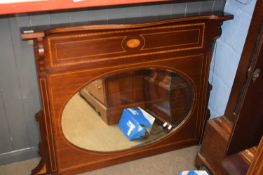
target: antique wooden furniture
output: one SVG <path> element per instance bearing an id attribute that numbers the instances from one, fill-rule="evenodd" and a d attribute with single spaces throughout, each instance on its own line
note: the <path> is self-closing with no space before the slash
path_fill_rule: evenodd
<path id="1" fill-rule="evenodd" d="M 144 70 L 138 71 L 132 71 L 126 72 L 109 77 L 96 80 L 85 87 L 80 91 L 81 96 L 85 98 L 89 104 L 91 104 L 101 116 L 104 121 L 109 125 L 113 124 L 117 124 L 120 118 L 123 108 L 130 107 L 134 107 L 139 106 L 144 107 L 146 102 L 144 95 L 145 88 L 144 87 Z"/>
<path id="2" fill-rule="evenodd" d="M 193 97 L 192 91 L 186 89 L 187 84 L 179 77 L 175 76 L 170 72 L 156 71 L 152 71 L 148 76 L 146 86 L 147 86 L 146 99 L 154 102 L 146 104 L 146 109 L 148 109 L 157 116 L 162 116 L 163 122 L 168 122 L 173 125 L 176 126 L 181 123 L 191 107 L 191 101 Z"/>
<path id="3" fill-rule="evenodd" d="M 199 143 L 203 129 L 207 119 L 207 101 L 209 93 L 208 79 L 209 67 L 214 42 L 221 33 L 221 26 L 224 20 L 232 19 L 231 15 L 222 14 L 220 15 L 198 16 L 178 18 L 171 16 L 163 16 L 131 19 L 126 22 L 115 20 L 95 25 L 87 25 L 40 30 L 34 28 L 32 33 L 25 32 L 21 37 L 25 39 L 33 39 L 42 101 L 42 109 L 37 115 L 41 132 L 41 141 L 39 145 L 41 160 L 40 165 L 31 173 L 36 174 L 73 174 L 151 155 Z M 193 96 L 191 100 L 190 108 L 180 125 L 167 135 L 158 140 L 145 145 L 120 151 L 106 152 L 93 151 L 82 149 L 72 144 L 64 137 L 61 125 L 61 119 L 64 107 L 73 95 L 77 93 L 88 84 L 96 81 L 107 89 L 104 83 L 99 80 L 110 74 L 115 74 L 119 72 L 131 71 L 141 69 L 150 69 L 167 70 L 175 73 L 185 80 L 192 90 Z M 160 92 L 166 94 L 169 90 L 168 85 L 174 86 L 168 83 L 166 86 L 167 90 Z M 179 90 L 175 96 L 182 98 Z M 96 97 L 102 101 L 105 97 Z M 165 80 L 158 82 L 165 84 Z"/>
<path id="4" fill-rule="evenodd" d="M 257 150 L 255 154 L 254 158 L 252 162 L 252 165 L 251 163 L 247 173 L 249 175 L 259 175 L 263 174 L 263 137 L 262 137 L 260 142 L 257 148 Z"/>
<path id="5" fill-rule="evenodd" d="M 139 106 L 158 118 L 164 122 L 161 123 L 167 122 L 172 124 L 175 126 L 181 122 L 190 110 L 192 104 L 193 92 L 187 87 L 187 83 L 182 79 L 172 72 L 160 70 L 138 70 L 136 71 L 130 71 L 113 76 L 96 80 L 86 86 L 80 91 L 80 95 L 92 106 L 94 107 L 104 121 L 109 125 L 118 123 L 123 109 L 129 107 L 135 107 Z"/>
<path id="6" fill-rule="evenodd" d="M 254 12 L 250 28 L 243 51 L 235 80 L 233 86 L 228 104 L 224 116 L 209 120 L 207 124 L 201 149 L 197 157 L 197 166 L 205 166 L 214 174 L 222 175 L 227 174 L 235 175 L 248 173 L 249 174 L 258 174 L 262 173 L 262 143 L 257 147 L 253 147 L 258 145 L 263 133 L 263 112 L 262 108 L 263 102 L 263 78 L 262 74 L 263 66 L 263 15 L 261 11 L 263 7 L 263 1 L 258 1 Z M 250 168 L 251 163 L 253 166 Z"/>

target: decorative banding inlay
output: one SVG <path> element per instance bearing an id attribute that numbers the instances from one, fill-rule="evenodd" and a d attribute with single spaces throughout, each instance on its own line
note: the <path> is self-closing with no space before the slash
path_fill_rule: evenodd
<path id="1" fill-rule="evenodd" d="M 128 44 L 126 45 L 130 48 L 135 48 L 139 46 L 140 46 L 141 42 L 139 39 L 129 39 L 126 44 Z"/>
<path id="2" fill-rule="evenodd" d="M 178 26 L 174 25 L 163 27 L 158 27 L 151 29 L 137 30 L 140 31 L 144 31 L 134 34 L 124 33 L 128 31 L 118 31 L 124 34 L 119 36 L 106 36 L 101 38 L 94 35 L 87 35 L 84 39 L 82 35 L 72 35 L 67 37 L 67 39 L 74 38 L 74 41 L 65 40 L 64 36 L 56 38 L 52 37 L 49 42 L 50 46 L 55 45 L 55 49 L 51 53 L 51 67 L 56 67 L 74 65 L 90 62 L 96 62 L 106 60 L 110 58 L 114 59 L 127 58 L 131 56 L 154 54 L 167 53 L 167 52 L 182 51 L 202 48 L 204 39 L 205 23 L 199 23 L 192 26 L 182 25 Z"/>

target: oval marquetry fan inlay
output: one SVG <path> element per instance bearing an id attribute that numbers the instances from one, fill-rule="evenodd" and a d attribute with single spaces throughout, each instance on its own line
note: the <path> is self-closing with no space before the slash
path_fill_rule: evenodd
<path id="1" fill-rule="evenodd" d="M 127 41 L 127 46 L 130 48 L 135 48 L 139 46 L 140 46 L 141 42 L 139 39 L 131 39 Z"/>

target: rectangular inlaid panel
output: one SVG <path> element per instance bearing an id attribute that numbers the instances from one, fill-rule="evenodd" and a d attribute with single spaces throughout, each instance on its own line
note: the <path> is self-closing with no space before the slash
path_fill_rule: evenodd
<path id="1" fill-rule="evenodd" d="M 166 49 L 175 47 L 179 48 L 186 45 L 190 46 L 191 45 L 195 45 L 199 46 L 203 43 L 199 43 L 203 40 L 200 40 L 200 29 L 189 29 L 191 30 L 172 31 L 162 32 L 158 32 L 150 34 L 147 34 L 143 35 L 146 41 L 143 50 L 149 49 L 164 48 L 162 49 L 166 48 Z"/>
<path id="2" fill-rule="evenodd" d="M 204 34 L 205 26 L 202 22 L 194 25 L 180 25 L 158 26 L 149 28 L 124 29 L 109 31 L 91 32 L 87 31 L 80 33 L 76 33 L 68 35 L 59 34 L 48 37 L 48 42 L 50 49 L 49 57 L 47 57 L 47 62 L 50 67 L 57 67 L 91 63 L 105 61 L 108 59 L 128 59 L 135 56 L 146 55 L 150 55 L 178 51 L 182 51 L 203 48 Z"/>
<path id="3" fill-rule="evenodd" d="M 116 53 L 120 53 L 124 52 L 120 44 L 122 41 L 124 37 L 122 35 L 121 37 L 117 37 L 101 38 L 91 39 L 76 41 L 70 41 L 66 42 L 58 43 L 55 44 L 56 51 L 56 55 L 55 58 L 62 60 L 67 59 L 71 59 L 85 57 L 103 56 L 104 55 Z"/>

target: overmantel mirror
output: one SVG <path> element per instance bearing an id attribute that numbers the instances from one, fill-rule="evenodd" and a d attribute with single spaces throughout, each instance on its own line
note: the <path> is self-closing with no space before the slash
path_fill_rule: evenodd
<path id="1" fill-rule="evenodd" d="M 40 149 L 41 161 L 38 167 L 34 170 L 32 174 L 73 174 L 143 157 L 192 145 L 199 143 L 204 126 L 207 119 L 207 105 L 209 92 L 208 75 L 214 41 L 221 33 L 220 27 L 224 20 L 232 19 L 231 15 L 223 14 L 219 15 L 197 16 L 178 18 L 174 16 L 150 17 L 131 19 L 125 22 L 116 20 L 99 23 L 76 26 L 40 30 L 36 29 L 31 33 L 23 34 L 23 39 L 33 39 L 42 101 L 42 110 L 36 115 L 40 125 L 41 135 Z M 154 119 L 151 129 L 139 139 L 130 140 L 121 129 L 120 124 L 123 118 L 123 114 L 126 109 L 130 111 L 137 109 L 146 113 Z M 147 125 L 142 124 L 142 128 Z"/>
<path id="2" fill-rule="evenodd" d="M 145 145 L 159 140 L 173 132 L 183 124 L 187 117 L 193 105 L 194 99 L 194 93 L 193 86 L 190 81 L 174 71 L 158 68 L 144 68 L 140 69 L 130 69 L 105 75 L 92 81 L 79 90 L 66 104 L 62 114 L 62 128 L 64 136 L 74 145 L 87 150 L 107 152 L 113 151 L 117 151 Z M 123 110 L 127 108 L 136 108 L 139 107 L 151 114 L 155 118 L 154 127 L 148 135 L 143 138 L 134 140 L 130 140 L 123 134 L 118 126 Z"/>

